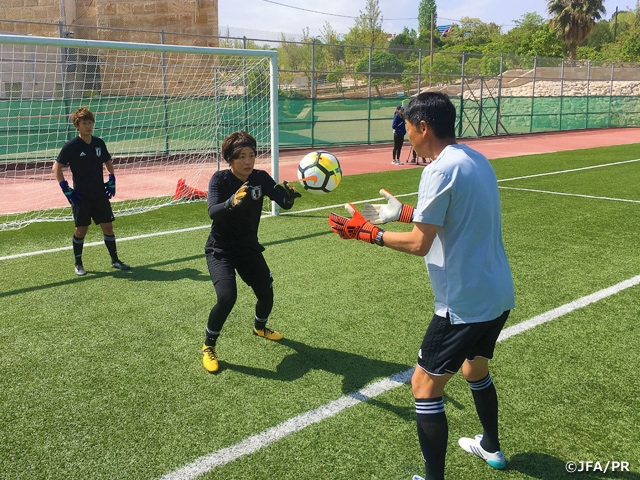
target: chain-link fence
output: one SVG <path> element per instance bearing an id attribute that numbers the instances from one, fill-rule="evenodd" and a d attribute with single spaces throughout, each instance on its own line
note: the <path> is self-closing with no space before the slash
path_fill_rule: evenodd
<path id="1" fill-rule="evenodd" d="M 458 110 L 458 137 L 468 137 L 605 127 L 640 126 L 640 69 L 638 64 L 597 62 L 551 58 L 436 51 L 412 48 L 384 49 L 365 46 L 327 45 L 313 39 L 299 42 L 212 36 L 119 28 L 113 25 L 99 27 L 0 20 L 0 32 L 115 41 L 278 50 L 279 76 L 279 141 L 281 147 L 308 147 L 353 144 L 367 144 L 391 141 L 391 120 L 396 106 L 422 91 L 442 91 L 449 95 Z M 104 85 L 99 77 L 101 58 L 77 59 L 84 95 L 101 95 Z M 0 68 L 0 108 L 9 109 L 17 102 L 42 101 L 42 98 L 29 98 L 29 94 L 18 81 L 8 79 Z"/>

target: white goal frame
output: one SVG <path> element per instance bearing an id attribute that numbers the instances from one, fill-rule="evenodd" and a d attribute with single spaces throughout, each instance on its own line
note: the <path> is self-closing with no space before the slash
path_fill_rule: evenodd
<path id="1" fill-rule="evenodd" d="M 278 134 L 278 79 L 277 52 L 270 50 L 256 50 L 210 47 L 104 41 L 97 40 L 43 37 L 24 35 L 0 35 L 0 77 L 3 72 L 3 62 L 6 70 L 7 60 L 1 53 L 3 48 L 7 51 L 6 45 L 29 47 L 48 47 L 59 48 L 60 53 L 72 49 L 95 52 L 107 50 L 114 51 L 149 52 L 157 54 L 169 54 L 229 57 L 257 58 L 268 59 L 269 65 L 269 122 L 270 146 L 264 150 L 263 159 L 270 153 L 270 175 L 279 183 Z M 21 222 L 17 225 L 10 225 L 3 223 L 4 217 L 0 211 L 0 230 L 19 228 L 34 222 L 67 219 L 69 215 L 52 218 L 38 219 Z M 10 164 L 11 160 L 10 155 L 4 155 L 0 160 L 0 167 Z M 270 214 L 279 215 L 279 209 L 275 202 L 271 202 Z M 119 212 L 114 208 L 115 215 L 135 213 L 136 208 L 129 211 Z M 264 103 L 266 104 L 266 80 L 264 86 Z M 11 197 L 1 197 L 3 202 L 11 201 Z M 7 87 L 5 83 L 4 99 L 8 98 Z M 34 65 L 34 86 L 36 83 L 36 68 Z M 266 105 L 262 110 L 266 121 L 266 109 Z M 55 162 L 56 152 L 49 160 Z M 0 182 L 4 173 L 0 169 Z M 61 148 L 63 144 L 58 144 L 57 151 Z M 46 62 L 52 62 L 47 56 Z M 116 164 L 116 177 L 118 173 L 118 168 Z M 214 153 L 220 158 L 219 152 Z M 265 127 L 264 134 L 268 132 Z M 52 173 L 48 178 L 53 178 Z M 38 50 L 33 48 L 34 53 Z M 116 152 L 114 159 L 118 156 Z"/>

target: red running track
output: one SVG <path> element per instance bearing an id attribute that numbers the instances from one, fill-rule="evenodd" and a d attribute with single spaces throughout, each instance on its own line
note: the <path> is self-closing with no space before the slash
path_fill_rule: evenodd
<path id="1" fill-rule="evenodd" d="M 513 135 L 466 139 L 459 139 L 459 143 L 464 143 L 483 153 L 490 159 L 615 145 L 640 143 L 640 128 L 629 127 Z M 204 171 L 191 171 L 186 167 L 157 170 L 152 168 L 131 173 L 118 170 L 116 164 L 116 174 L 118 185 L 116 201 L 167 195 L 173 195 L 179 178 L 186 178 L 189 186 L 206 191 L 208 187 L 208 180 L 215 170 L 215 165 L 206 166 Z M 43 182 L 40 176 L 6 181 L 0 190 L 0 214 L 68 206 L 52 174 L 49 181 Z M 328 149 L 339 158 L 344 176 L 406 168 L 414 168 L 422 166 L 414 164 L 392 165 L 392 143 L 364 146 L 332 147 Z M 284 150 L 280 152 L 279 180 L 297 181 L 297 166 L 302 156 L 317 149 Z M 409 143 L 405 142 L 401 159 L 407 160 L 410 150 Z M 38 205 L 46 198 L 48 205 Z M 258 164 L 257 168 L 269 169 Z"/>

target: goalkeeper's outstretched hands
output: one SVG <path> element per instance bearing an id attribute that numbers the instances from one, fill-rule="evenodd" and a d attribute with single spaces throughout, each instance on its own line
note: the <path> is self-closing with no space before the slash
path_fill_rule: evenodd
<path id="1" fill-rule="evenodd" d="M 333 232 L 338 234 L 342 239 L 356 239 L 368 242 L 373 243 L 383 246 L 382 237 L 384 231 L 365 219 L 351 203 L 344 206 L 352 214 L 351 218 L 340 216 L 334 213 L 329 214 L 329 222 Z"/>
<path id="2" fill-rule="evenodd" d="M 364 204 L 362 211 L 362 215 L 365 219 L 373 224 L 383 224 L 392 221 L 398 221 L 406 223 L 411 223 L 414 211 L 414 207 L 402 203 L 395 198 L 391 193 L 384 189 L 382 189 L 378 192 L 388 201 L 387 204 Z"/>

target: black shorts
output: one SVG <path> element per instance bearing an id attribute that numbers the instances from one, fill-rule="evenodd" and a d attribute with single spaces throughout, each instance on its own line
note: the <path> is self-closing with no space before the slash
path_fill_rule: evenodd
<path id="1" fill-rule="evenodd" d="M 214 285 L 221 280 L 235 280 L 236 272 L 249 287 L 270 287 L 272 283 L 272 278 L 271 273 L 262 253 L 260 252 L 250 252 L 240 255 L 231 255 L 220 252 L 212 252 L 206 254 L 207 263 L 212 281 Z"/>
<path id="2" fill-rule="evenodd" d="M 92 198 L 85 196 L 82 198 L 80 203 L 72 206 L 73 217 L 75 222 L 76 227 L 90 226 L 92 218 L 96 225 L 97 224 L 114 222 L 114 218 L 109 199 L 106 197 Z"/>
<path id="3" fill-rule="evenodd" d="M 456 373 L 460 368 L 465 360 L 472 360 L 476 357 L 492 358 L 496 342 L 510 312 L 509 309 L 495 319 L 485 322 L 466 324 L 451 324 L 448 314 L 446 318 L 434 315 L 427 329 L 418 356 L 418 365 L 429 374 L 439 376 L 448 373 Z"/>

